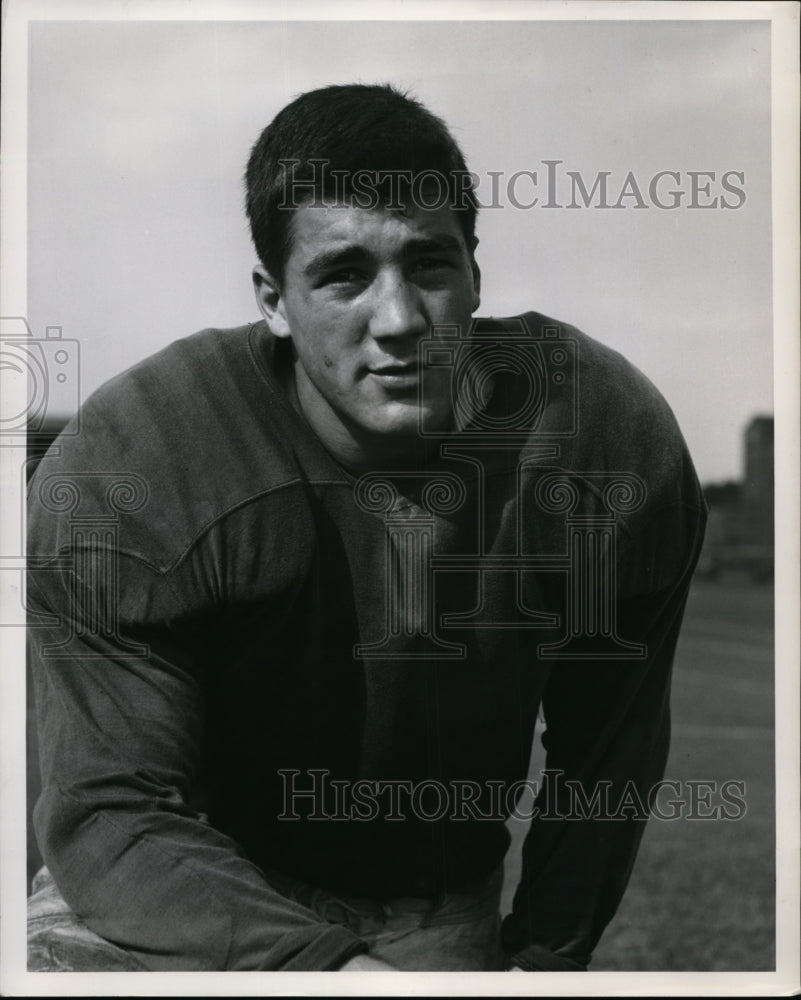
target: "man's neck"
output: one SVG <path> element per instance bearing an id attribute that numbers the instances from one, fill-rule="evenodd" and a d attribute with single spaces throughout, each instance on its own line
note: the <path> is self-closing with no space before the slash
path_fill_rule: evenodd
<path id="1" fill-rule="evenodd" d="M 278 350 L 275 356 L 275 374 L 290 403 L 334 460 L 350 474 L 356 476 L 375 471 L 395 472 L 424 470 L 437 460 L 439 453 L 439 442 L 434 438 L 423 438 L 417 433 L 403 436 L 373 435 L 353 429 L 332 414 L 321 414 L 316 405 L 307 401 L 304 406 L 302 386 L 299 390 L 292 357 Z"/>

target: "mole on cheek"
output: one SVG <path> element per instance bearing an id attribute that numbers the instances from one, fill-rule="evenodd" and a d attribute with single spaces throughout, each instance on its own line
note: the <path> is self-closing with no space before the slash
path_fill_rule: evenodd
<path id="1" fill-rule="evenodd" d="M 334 363 L 333 360 L 327 357 L 324 357 L 324 364 L 326 368 L 332 368 Z"/>

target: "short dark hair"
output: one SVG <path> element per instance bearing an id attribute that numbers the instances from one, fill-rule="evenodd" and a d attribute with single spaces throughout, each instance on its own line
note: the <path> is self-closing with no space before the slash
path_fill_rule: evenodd
<path id="1" fill-rule="evenodd" d="M 376 207 L 398 197 L 399 186 L 405 184 L 402 196 L 407 199 L 414 191 L 409 178 L 439 179 L 444 185 L 447 201 L 454 210 L 470 251 L 473 247 L 478 206 L 464 156 L 444 122 L 416 100 L 391 85 L 334 85 L 302 94 L 281 110 L 263 131 L 251 151 L 246 170 L 246 208 L 253 240 L 260 261 L 279 284 L 283 282 L 285 265 L 291 250 L 290 235 L 291 209 L 298 206 L 294 194 L 301 192 L 300 203 L 318 198 L 351 197 L 359 207 Z M 375 202 L 358 201 L 358 179 L 371 179 Z"/>

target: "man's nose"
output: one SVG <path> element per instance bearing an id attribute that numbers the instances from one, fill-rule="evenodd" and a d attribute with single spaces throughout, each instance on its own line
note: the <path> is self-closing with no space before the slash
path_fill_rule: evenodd
<path id="1" fill-rule="evenodd" d="M 425 335 L 429 327 L 423 302 L 418 288 L 402 276 L 387 276 L 375 283 L 373 309 L 370 322 L 370 333 L 374 339 L 379 340 L 390 338 L 413 338 Z"/>

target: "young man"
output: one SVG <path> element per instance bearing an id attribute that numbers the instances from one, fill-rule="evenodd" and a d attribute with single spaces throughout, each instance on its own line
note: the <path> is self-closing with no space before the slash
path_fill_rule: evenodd
<path id="1" fill-rule="evenodd" d="M 441 120 L 390 87 L 348 85 L 304 94 L 282 111 L 256 142 L 247 169 L 247 208 L 259 260 L 253 278 L 263 323 L 183 339 L 108 383 L 83 407 L 81 432 L 43 460 L 31 484 L 29 597 L 43 785 L 34 820 L 46 865 L 31 904 L 31 969 L 584 969 L 624 890 L 669 746 L 669 677 L 686 594 L 703 533 L 704 504 L 686 448 L 669 409 L 650 383 L 620 356 L 571 328 L 536 314 L 477 322 L 476 204 L 462 155 Z M 532 814 L 513 911 L 501 923 L 498 909 L 509 814 Z M 534 725 L 543 706 L 548 770 L 527 783 Z"/>

